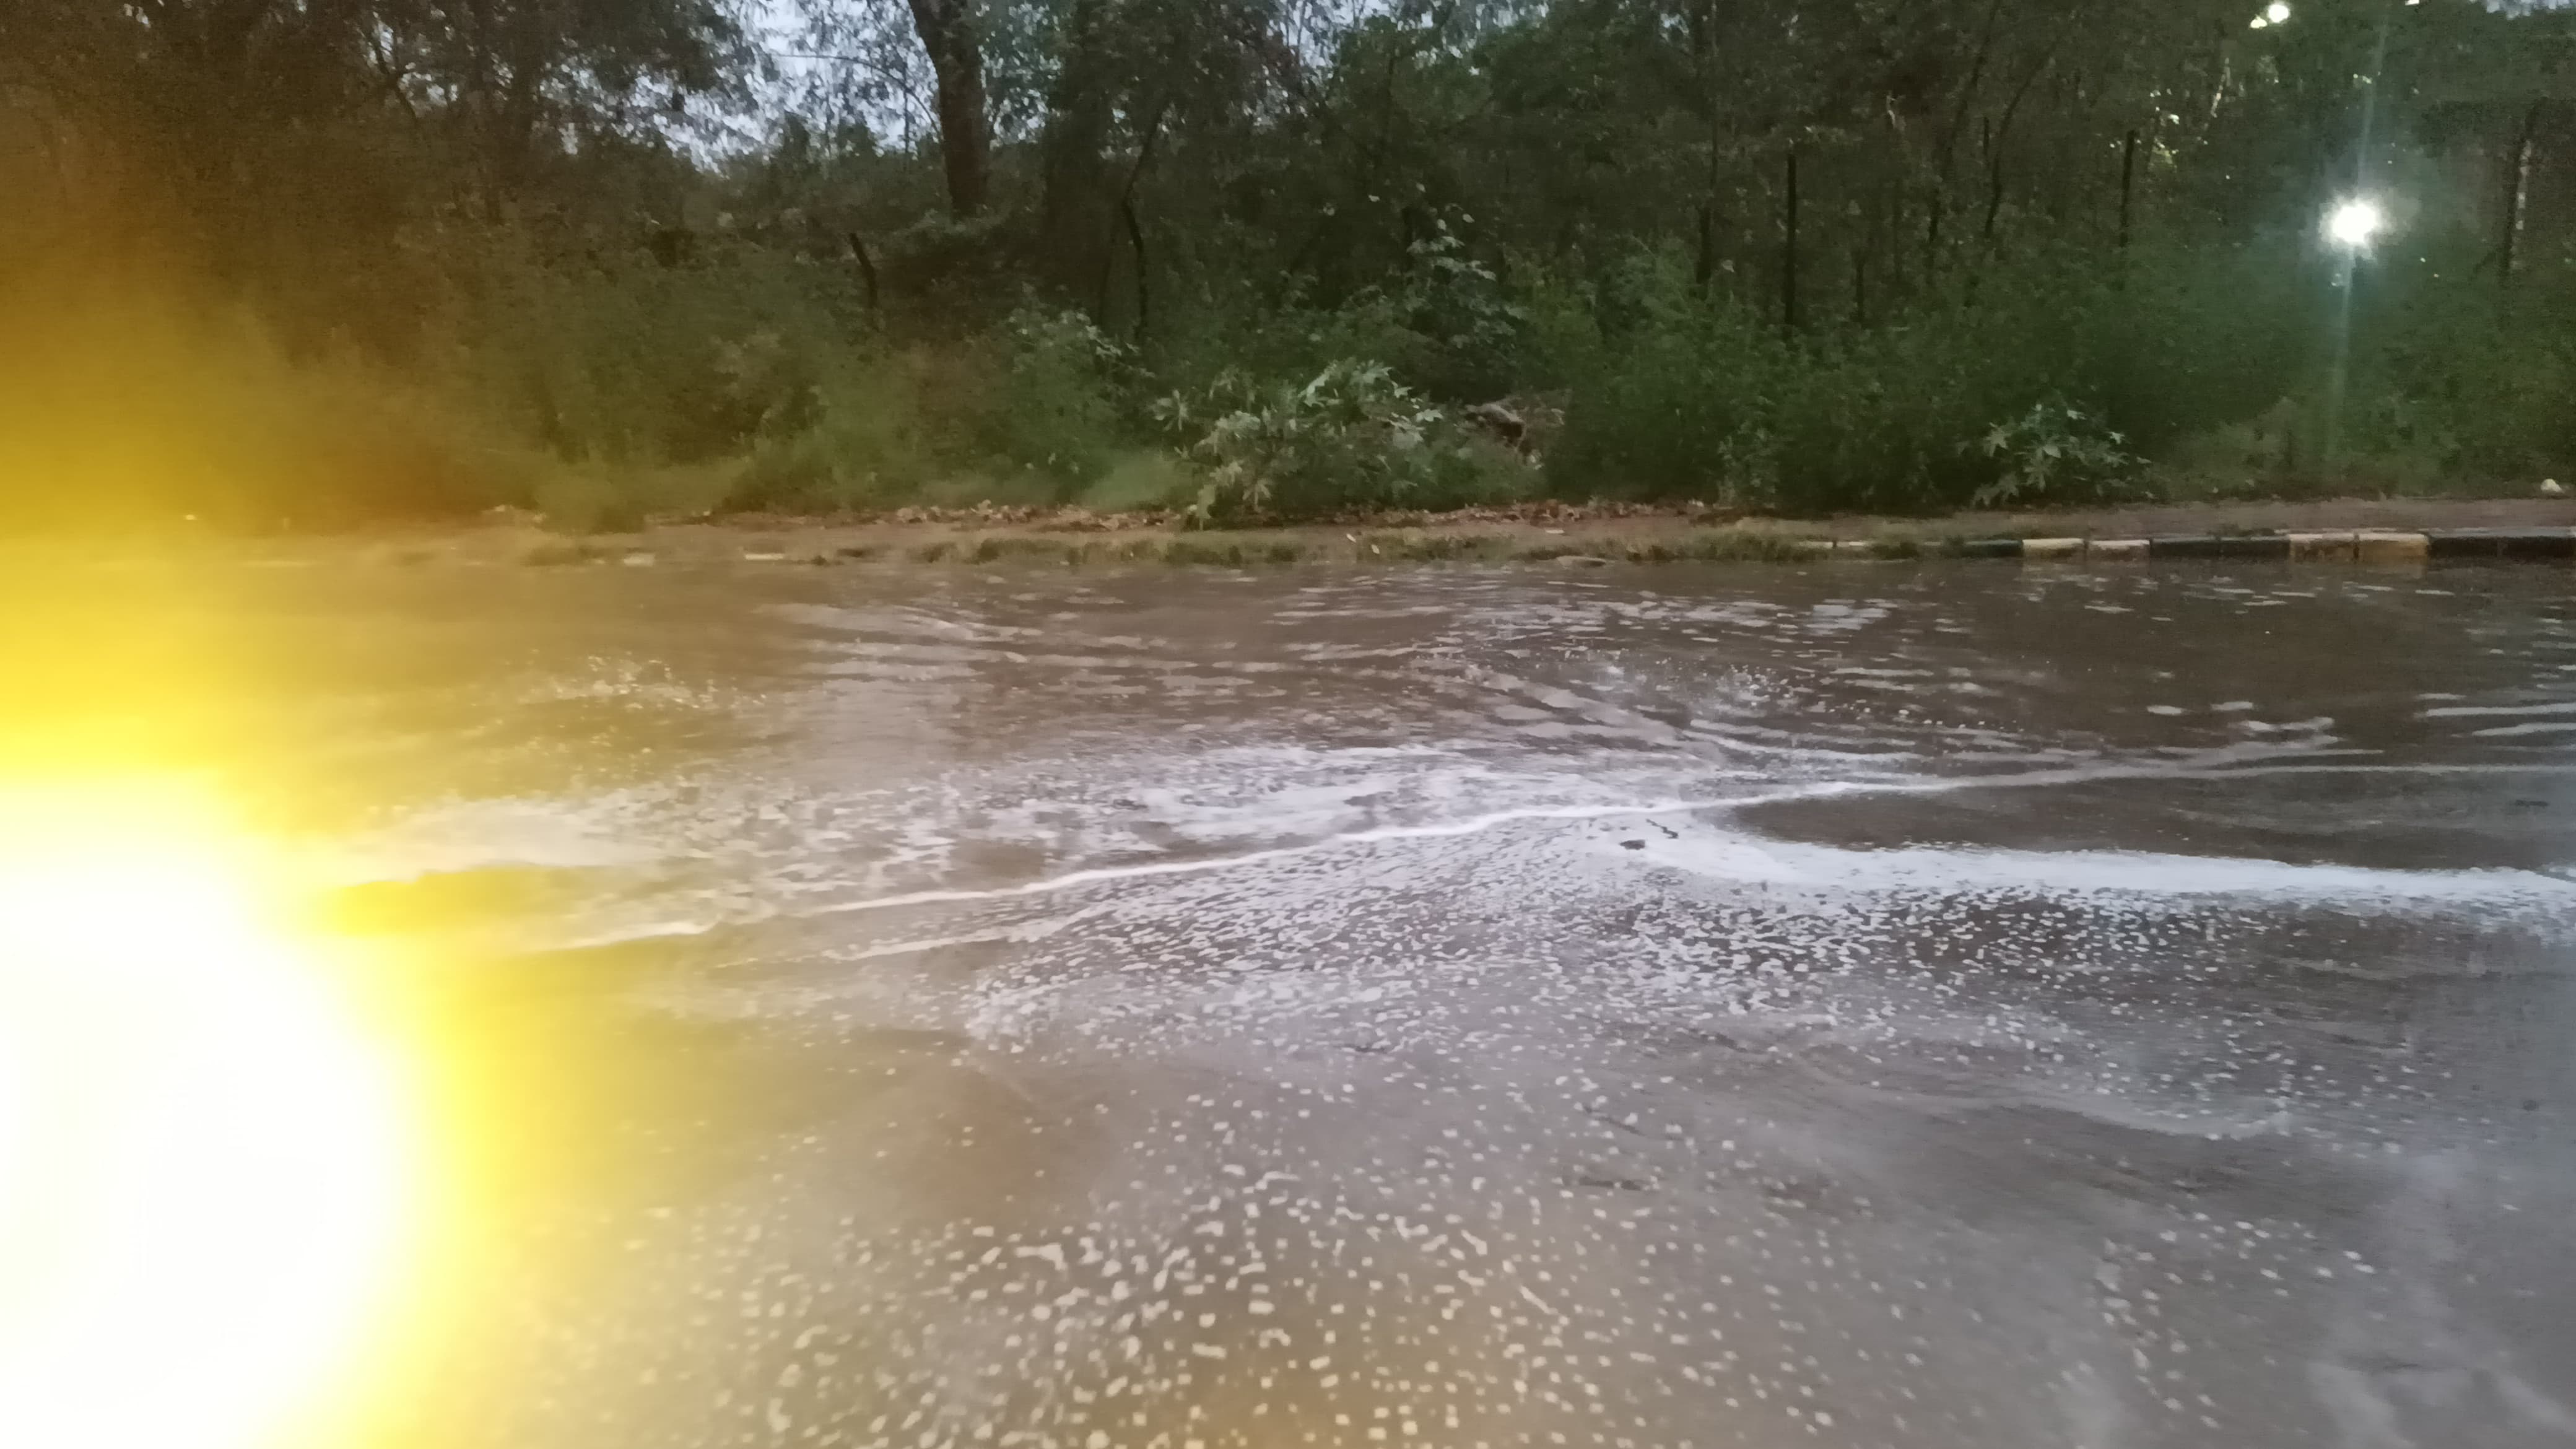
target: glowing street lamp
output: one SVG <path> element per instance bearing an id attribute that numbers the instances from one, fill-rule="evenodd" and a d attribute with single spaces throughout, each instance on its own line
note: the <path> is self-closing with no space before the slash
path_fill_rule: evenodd
<path id="1" fill-rule="evenodd" d="M 2386 226 L 2386 213 L 2379 203 L 2367 197 L 2357 197 L 2340 202 L 2329 214 L 2326 221 L 2326 234 L 2333 243 L 2349 252 L 2357 253 L 2367 249 L 2374 239 Z"/>
<path id="2" fill-rule="evenodd" d="M 2292 7 L 2284 0 L 2275 0 L 2263 11 L 2250 21 L 2250 28 L 2260 30 L 2286 23 L 2292 16 Z"/>

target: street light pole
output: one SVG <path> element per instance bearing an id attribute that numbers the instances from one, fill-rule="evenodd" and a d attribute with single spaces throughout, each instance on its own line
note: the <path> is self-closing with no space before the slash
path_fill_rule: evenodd
<path id="1" fill-rule="evenodd" d="M 2341 421 L 2347 387 L 2351 325 L 2361 257 L 2388 223 L 2385 208 L 2366 192 L 2374 167 L 2378 88 L 2386 72 L 2391 17 L 2396 6 L 2383 2 L 2370 74 L 2364 80 L 2359 139 L 2355 160 L 2357 191 L 2332 209 L 2324 224 L 2327 238 L 2341 254 L 2337 272 L 2338 295 L 2333 333 L 2326 419 L 2319 466 L 2332 469 L 2339 453 Z"/>
<path id="2" fill-rule="evenodd" d="M 2360 260 L 2375 238 L 2386 226 L 2385 210 L 2375 199 L 2358 195 L 2337 205 L 2329 214 L 2325 226 L 2326 236 L 2338 253 L 2336 283 L 2338 294 L 2332 337 L 2325 424 L 2319 461 L 2321 467 L 2333 468 L 2339 453 L 2341 419 L 2347 387 L 2350 333 Z"/>

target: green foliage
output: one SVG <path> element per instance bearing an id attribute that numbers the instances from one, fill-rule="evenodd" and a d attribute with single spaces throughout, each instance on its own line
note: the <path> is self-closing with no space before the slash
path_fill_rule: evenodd
<path id="1" fill-rule="evenodd" d="M 1455 507 L 1507 494 L 1501 469 L 1512 466 L 1476 449 L 1450 416 L 1396 379 L 1386 364 L 1340 360 L 1303 382 L 1262 385 L 1239 373 L 1223 374 L 1203 393 L 1176 393 L 1154 405 L 1154 415 L 1185 447 L 1203 478 L 1187 516 L 1200 527 L 1264 520 L 1315 518 L 1371 509 Z"/>
<path id="2" fill-rule="evenodd" d="M 1592 310 L 1601 335 L 1560 342 L 1559 380 L 1570 390 L 1564 433 L 1545 457 L 1550 490 L 1568 497 L 1697 498 L 1741 504 L 1769 503 L 1776 492 L 1776 400 L 1796 365 L 1787 342 L 1740 307 L 1700 298 L 1673 255 L 1649 252 L 1632 258 L 1603 286 Z"/>
<path id="3" fill-rule="evenodd" d="M 1118 379 L 1130 365 L 1125 352 L 1078 314 L 1023 309 L 995 335 L 902 349 L 851 346 L 828 361 L 807 405 L 767 411 L 729 505 L 740 509 L 790 512 L 871 510 L 911 503 L 968 504 L 983 500 L 1038 504 L 1068 502 L 1111 471 L 1127 438 Z"/>
<path id="4" fill-rule="evenodd" d="M 1464 242 L 1443 217 L 1437 221 L 1432 235 L 1409 246 L 1409 264 L 1394 300 L 1394 311 L 1414 339 L 1410 372 L 1432 396 L 1470 402 L 1498 397 L 1512 389 L 1522 338 L 1530 320 L 1528 311 L 1509 297 L 1496 271 L 1468 254 Z"/>
<path id="5" fill-rule="evenodd" d="M 0 278 L 47 278 L 0 299 L 17 330 L 0 392 L 0 459 L 19 483 L 10 511 L 338 522 L 536 502 L 566 529 L 599 529 L 707 506 L 833 512 L 979 500 L 1194 509 L 1200 522 L 1449 506 L 1521 496 L 1540 476 L 1464 410 L 1507 400 L 1552 492 L 1809 513 L 2065 501 L 2143 485 L 2254 491 L 2503 487 L 2576 468 L 2576 261 L 2567 248 L 2576 8 L 2303 0 L 2296 24 L 2246 30 L 2246 0 L 2000 11 L 1986 0 L 1677 4 L 1665 0 L 1284 7 L 1266 0 L 996 0 L 970 7 L 800 2 L 806 49 L 847 61 L 802 72 L 773 132 L 734 131 L 765 74 L 733 4 L 436 6 L 284 0 L 25 0 L 0 7 L 0 195 Z M 2389 199 L 2396 229 L 2359 258 L 2320 247 L 2316 218 L 2353 185 Z"/>
<path id="6" fill-rule="evenodd" d="M 53 527 L 87 522 L 152 528 L 191 520 L 237 527 L 327 526 L 468 514 L 497 505 L 524 505 L 563 465 L 504 429 L 494 428 L 456 396 L 345 353 L 296 358 L 259 321 L 234 308 L 205 308 L 132 276 L 105 277 L 42 265 L 0 280 L 0 315 L 10 318 L 9 346 L 0 349 L 0 527 Z"/>
<path id="7" fill-rule="evenodd" d="M 533 500 L 537 510 L 550 527 L 569 533 L 623 533 L 642 528 L 648 519 L 640 499 L 609 477 L 584 470 L 567 470 L 540 483 Z"/>
<path id="8" fill-rule="evenodd" d="M 1131 357 L 1080 312 L 1025 308 L 1013 314 L 1005 325 L 999 365 L 989 398 L 979 410 L 979 440 L 991 455 L 1008 465 L 1049 479 L 1060 502 L 1109 472 L 1123 434 L 1118 382 L 1130 374 Z"/>
<path id="9" fill-rule="evenodd" d="M 1123 451 L 1113 459 L 1107 471 L 1074 501 L 1080 506 L 1098 513 L 1183 507 L 1194 495 L 1198 482 L 1184 462 L 1164 451 L 1140 448 Z"/>
<path id="10" fill-rule="evenodd" d="M 725 505 L 738 510 L 801 513 L 830 513 L 893 506 L 908 500 L 939 468 L 935 445 L 912 398 L 920 378 L 904 356 L 879 354 L 847 357 L 818 387 L 812 421 L 802 429 L 757 440 Z"/>
<path id="11" fill-rule="evenodd" d="M 1552 374 L 1570 390 L 1565 437 L 1548 453 L 1549 486 L 1562 495 L 1704 500 L 1801 514 L 1860 509 L 1905 512 L 2103 497 L 2132 487 L 2140 474 L 2130 452 L 2241 422 L 2310 383 L 2287 296 L 2295 283 L 2254 284 L 2260 268 L 2223 256 L 2198 269 L 2160 252 L 2124 269 L 2079 255 L 2038 253 L 1982 274 L 1974 289 L 1927 297 L 1866 329 L 1845 325 L 1796 335 L 1723 295 L 1703 297 L 1672 253 L 1642 255 L 1615 273 L 1589 309 L 1603 330 L 1587 335 L 1579 305 L 1552 299 L 1536 312 L 1551 335 Z"/>
<path id="12" fill-rule="evenodd" d="M 1979 508 L 2097 501 L 2117 494 L 2143 461 L 2124 451 L 2125 438 L 2089 411 L 2052 399 L 2035 405 L 2021 416 L 1990 428 L 1977 449 L 2000 469 L 1999 476 L 1973 494 L 1972 503 Z"/>
<path id="13" fill-rule="evenodd" d="M 1906 511 L 1963 504 L 1992 473 L 1962 449 L 1995 413 L 2006 410 L 2017 379 L 2003 374 L 2010 355 L 1981 332 L 2002 326 L 1990 313 L 1959 311 L 1861 333 L 1798 338 L 1726 297 L 1702 298 L 1671 255 L 1641 256 L 1620 274 L 1600 308 L 1603 316 L 1626 319 L 1571 382 L 1565 434 L 1548 456 L 1549 485 L 1561 495 L 1703 500 L 1797 513 L 1859 508 Z"/>
<path id="14" fill-rule="evenodd" d="M 2438 267 L 2465 271 L 2468 261 L 2456 257 L 2389 269 L 2361 299 L 2355 326 L 2356 354 L 2345 428 L 2347 442 L 2359 453 L 2420 457 L 2446 475 L 2519 480 L 2565 470 L 2576 457 L 2576 417 L 2567 404 L 2576 393 L 2576 278 L 2548 278 L 2554 285 L 2525 283 L 2511 296 L 2467 296 L 2430 274 Z"/>

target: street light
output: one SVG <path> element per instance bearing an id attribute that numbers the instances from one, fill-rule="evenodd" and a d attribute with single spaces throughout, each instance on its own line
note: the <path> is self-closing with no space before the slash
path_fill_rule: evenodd
<path id="1" fill-rule="evenodd" d="M 2379 203 L 2367 197 L 2357 197 L 2340 202 L 2329 214 L 2326 221 L 2327 236 L 2333 243 L 2349 252 L 2359 252 L 2366 249 L 2386 225 L 2385 211 Z"/>

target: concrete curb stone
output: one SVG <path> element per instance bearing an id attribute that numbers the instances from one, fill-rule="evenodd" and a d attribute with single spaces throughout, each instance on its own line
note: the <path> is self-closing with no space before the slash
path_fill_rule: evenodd
<path id="1" fill-rule="evenodd" d="M 2576 562 L 2576 529 L 2462 529 L 2421 532 L 2365 530 L 2233 535 L 2182 535 L 2120 539 L 2082 538 L 1981 538 L 1954 540 L 1928 551 L 1951 558 L 2119 562 L 2158 560 L 2332 562 L 2390 564 L 2454 561 Z M 1874 542 L 1806 540 L 1795 545 L 1807 557 L 1871 558 L 1892 556 Z"/>

